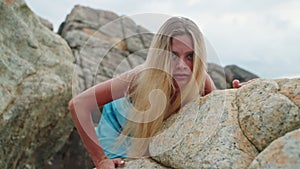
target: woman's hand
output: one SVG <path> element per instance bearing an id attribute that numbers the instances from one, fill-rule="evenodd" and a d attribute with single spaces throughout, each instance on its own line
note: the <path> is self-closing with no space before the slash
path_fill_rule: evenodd
<path id="1" fill-rule="evenodd" d="M 233 88 L 239 88 L 247 84 L 249 84 L 249 83 L 254 81 L 255 80 L 257 79 L 248 80 L 250 81 L 240 83 L 240 81 L 236 79 L 232 81 L 232 84 Z"/>
<path id="2" fill-rule="evenodd" d="M 117 167 L 122 167 L 126 164 L 125 163 L 121 158 L 116 158 L 114 159 L 105 159 L 101 161 L 97 164 L 96 169 L 115 169 Z"/>
<path id="3" fill-rule="evenodd" d="M 232 84 L 233 88 L 240 88 L 241 86 L 241 84 L 239 80 L 235 79 L 232 81 Z"/>

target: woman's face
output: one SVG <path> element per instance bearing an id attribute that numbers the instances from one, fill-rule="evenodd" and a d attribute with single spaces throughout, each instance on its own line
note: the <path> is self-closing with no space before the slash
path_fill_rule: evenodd
<path id="1" fill-rule="evenodd" d="M 193 67 L 193 62 L 194 52 L 193 41 L 190 35 L 179 35 L 173 37 L 171 43 L 172 60 L 174 61 L 174 64 L 172 76 L 176 83 L 179 88 L 184 87 L 189 81 L 192 75 Z"/>

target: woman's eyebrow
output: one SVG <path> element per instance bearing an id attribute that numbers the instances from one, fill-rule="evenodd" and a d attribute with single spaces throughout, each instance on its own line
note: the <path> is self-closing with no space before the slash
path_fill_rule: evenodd
<path id="1" fill-rule="evenodd" d="M 172 50 L 171 52 L 176 55 L 178 55 L 178 53 L 177 52 Z"/>
<path id="2" fill-rule="evenodd" d="M 188 51 L 183 54 L 185 55 L 194 54 L 194 53 L 193 49 L 192 51 Z M 174 51 L 172 51 L 173 54 L 178 55 L 178 53 Z"/>

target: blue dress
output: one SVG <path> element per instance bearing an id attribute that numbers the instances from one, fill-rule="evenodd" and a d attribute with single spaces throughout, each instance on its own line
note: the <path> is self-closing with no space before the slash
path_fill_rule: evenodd
<path id="1" fill-rule="evenodd" d="M 125 107 L 125 104 L 129 102 L 124 98 L 120 98 L 120 99 L 115 100 L 103 106 L 102 115 L 99 123 L 96 129 L 96 133 L 101 146 L 103 149 L 108 158 L 112 159 L 113 158 L 126 158 L 127 152 L 127 150 L 129 146 L 128 141 L 126 141 L 119 146 L 120 147 L 116 146 L 118 136 L 120 135 L 125 124 L 127 115 L 128 115 L 128 112 Z"/>

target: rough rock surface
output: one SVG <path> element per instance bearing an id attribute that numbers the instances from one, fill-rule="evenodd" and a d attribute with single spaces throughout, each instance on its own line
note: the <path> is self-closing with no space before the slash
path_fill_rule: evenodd
<path id="1" fill-rule="evenodd" d="M 239 121 L 240 125 L 249 141 L 251 141 L 260 152 L 273 141 L 277 138 L 282 136 L 288 132 L 300 127 L 300 115 L 299 108 L 300 104 L 289 99 L 300 94 L 299 80 L 294 80 L 282 79 L 274 81 L 270 80 L 267 80 L 263 83 L 256 82 L 250 85 L 245 86 L 239 90 L 238 94 L 239 96 L 237 100 L 239 104 L 239 112 L 240 110 Z M 283 86 L 293 86 L 289 93 L 285 92 L 281 92 L 285 87 Z M 240 104 L 242 103 L 248 103 L 246 104 Z"/>
<path id="2" fill-rule="evenodd" d="M 0 168 L 4 169 L 27 168 L 43 168 L 46 162 L 51 155 L 60 150 L 70 133 L 73 125 L 67 107 L 68 101 L 71 97 L 71 80 L 73 69 L 73 59 L 71 50 L 65 41 L 59 36 L 51 31 L 40 23 L 39 19 L 28 7 L 23 0 L 18 0 L 10 6 L 0 0 L 0 82 Z"/>
<path id="3" fill-rule="evenodd" d="M 173 116 L 166 120 L 164 128 L 152 141 L 150 145 L 150 154 L 154 157 L 150 157 L 158 163 L 148 162 L 152 159 L 143 159 L 130 161 L 125 168 L 154 168 L 158 167 L 181 168 L 264 168 L 300 168 L 300 140 L 299 136 L 300 118 L 299 102 L 292 101 L 288 98 L 294 98 L 300 94 L 300 79 L 287 79 L 271 80 L 259 79 L 239 89 L 229 89 L 222 91 L 215 91 L 211 94 L 186 105 L 180 113 Z M 291 89 L 290 92 L 286 92 L 287 85 Z M 144 167 L 146 162 L 148 166 Z"/>
<path id="4" fill-rule="evenodd" d="M 69 44 L 76 59 L 76 71 L 75 75 L 77 79 L 77 92 L 80 92 L 97 83 L 108 79 L 119 73 L 129 70 L 138 65 L 144 62 L 146 52 L 144 49 L 148 48 L 152 39 L 152 33 L 134 23 L 130 18 L 123 16 L 119 16 L 112 12 L 92 9 L 87 7 L 76 5 L 60 28 L 59 33 Z"/>
<path id="5" fill-rule="evenodd" d="M 49 21 L 48 20 L 38 16 L 40 22 L 45 26 L 52 31 L 53 31 L 53 24 Z"/>
<path id="6" fill-rule="evenodd" d="M 233 90 L 231 91 L 221 91 L 215 92 L 208 97 L 202 100 L 193 102 L 187 106 L 187 110 L 183 110 L 184 113 L 176 117 L 176 122 L 171 125 L 165 132 L 154 139 L 150 146 L 150 153 L 154 155 L 154 159 L 167 166 L 177 168 L 245 168 L 257 154 L 257 151 L 253 145 L 243 135 L 243 131 L 240 129 L 238 119 L 237 105 L 234 103 L 236 98 Z"/>
<path id="7" fill-rule="evenodd" d="M 297 129 L 281 137 L 273 142 L 264 150 L 257 156 L 248 168 L 249 169 L 262 169 L 266 168 L 277 169 L 296 169 L 300 167 L 300 129 Z"/>

